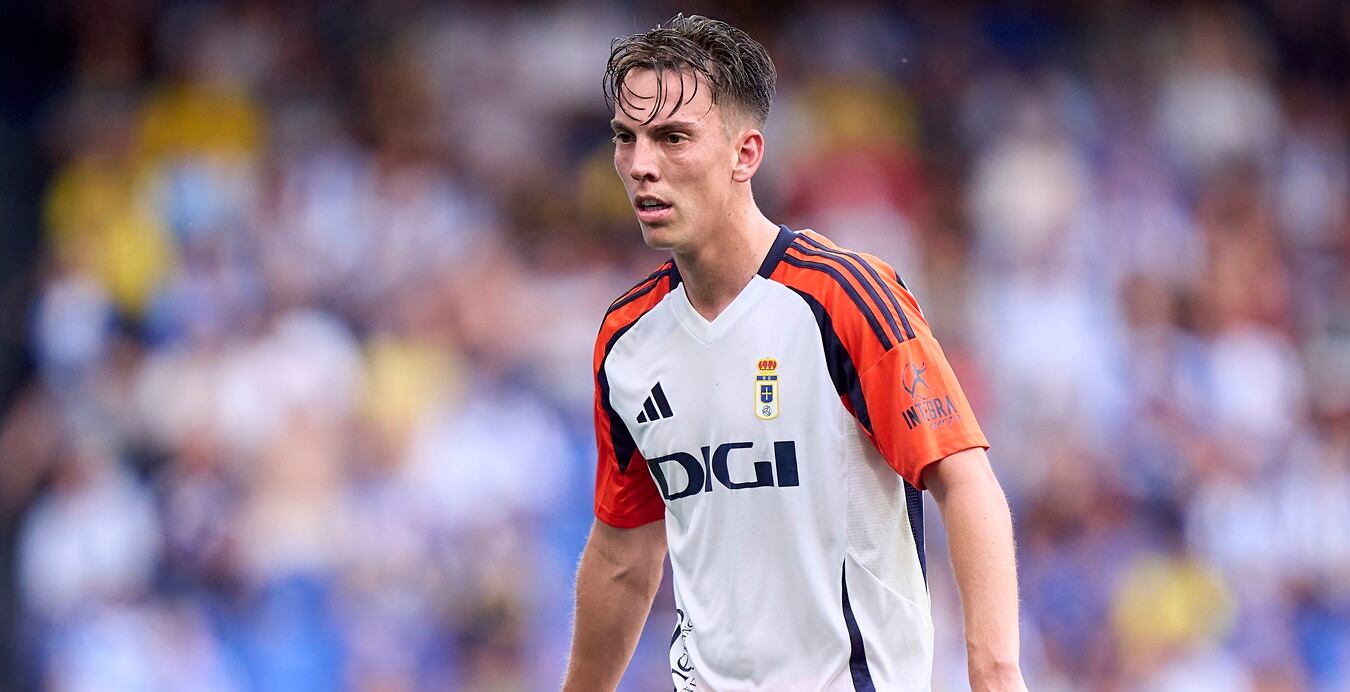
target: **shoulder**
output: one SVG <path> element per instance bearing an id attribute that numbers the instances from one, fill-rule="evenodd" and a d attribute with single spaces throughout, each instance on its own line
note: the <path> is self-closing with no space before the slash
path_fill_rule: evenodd
<path id="1" fill-rule="evenodd" d="M 778 267 L 771 277 L 795 291 L 836 326 L 857 326 L 851 331 L 869 334 L 884 351 L 904 341 L 912 339 L 926 327 L 917 303 L 894 268 L 884 261 L 870 254 L 857 252 L 838 246 L 823 235 L 809 230 L 799 231 L 786 249 Z"/>
<path id="2" fill-rule="evenodd" d="M 882 259 L 868 253 L 855 251 L 839 246 L 824 235 L 813 230 L 807 229 L 798 232 L 795 241 L 789 246 L 787 256 L 810 262 L 823 263 L 838 268 L 843 268 L 851 275 L 854 268 L 858 269 L 875 282 L 891 284 L 904 288 L 904 283 L 894 268 Z M 823 267 L 813 267 L 818 271 L 823 271 Z"/>
<path id="3" fill-rule="evenodd" d="M 617 328 L 635 321 L 653 307 L 678 284 L 678 276 L 673 260 L 668 260 L 645 278 L 628 289 L 615 299 L 606 310 L 601 328 L 612 326 Z"/>
<path id="4" fill-rule="evenodd" d="M 626 290 L 615 299 L 606 310 L 605 317 L 607 321 L 614 315 L 621 312 L 629 305 L 639 302 L 645 297 L 654 293 L 658 294 L 657 301 L 673 287 L 672 276 L 675 270 L 673 260 L 667 260 L 647 276 Z"/>
<path id="5" fill-rule="evenodd" d="M 663 299 L 679 281 L 673 260 L 668 260 L 653 272 L 618 296 L 608 307 L 603 317 L 596 345 L 597 366 L 617 338 Z"/>

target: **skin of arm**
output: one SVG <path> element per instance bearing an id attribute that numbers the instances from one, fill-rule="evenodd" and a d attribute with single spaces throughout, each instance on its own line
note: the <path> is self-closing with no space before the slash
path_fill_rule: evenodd
<path id="1" fill-rule="evenodd" d="M 923 470 L 922 481 L 937 502 L 947 531 L 950 554 L 963 610 L 970 682 L 973 692 L 1010 690 L 1024 692 L 1027 688 L 1022 676 L 1019 663 L 1018 592 L 1012 524 L 1008 503 L 983 448 L 972 448 L 951 455 Z"/>
<path id="2" fill-rule="evenodd" d="M 629 529 L 616 528 L 596 519 L 581 558 L 577 574 L 576 599 L 572 645 L 562 692 L 592 692 L 616 688 L 630 660 L 650 610 L 662 577 L 666 545 L 664 522 L 660 521 Z"/>

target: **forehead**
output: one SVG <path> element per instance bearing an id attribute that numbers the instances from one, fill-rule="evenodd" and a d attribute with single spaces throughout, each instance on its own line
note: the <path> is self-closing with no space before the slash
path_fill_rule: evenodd
<path id="1" fill-rule="evenodd" d="M 644 124 L 655 127 L 675 117 L 683 121 L 721 123 L 720 114 L 712 99 L 712 91 L 706 80 L 691 70 L 666 69 L 659 72 L 649 68 L 637 68 L 628 72 L 616 91 L 614 115 L 616 121 L 635 127 Z"/>

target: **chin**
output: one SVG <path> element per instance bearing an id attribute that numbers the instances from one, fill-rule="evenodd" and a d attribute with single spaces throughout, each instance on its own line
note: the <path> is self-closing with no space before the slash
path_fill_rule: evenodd
<path id="1" fill-rule="evenodd" d="M 659 225 L 651 226 L 640 224 L 644 242 L 650 248 L 663 251 L 671 251 L 679 245 L 677 231 L 669 225 Z"/>

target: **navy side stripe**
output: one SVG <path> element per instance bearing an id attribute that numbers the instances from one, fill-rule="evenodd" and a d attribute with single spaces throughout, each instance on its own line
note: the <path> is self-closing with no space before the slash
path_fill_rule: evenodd
<path id="1" fill-rule="evenodd" d="M 926 585 L 927 582 L 926 567 L 926 556 L 924 542 L 924 513 L 922 492 L 907 481 L 903 481 L 905 491 L 907 512 L 912 535 L 915 543 L 918 558 Z"/>
<path id="2" fill-rule="evenodd" d="M 889 300 L 891 305 L 903 324 L 905 335 L 901 340 L 914 338 L 915 334 L 897 298 L 872 265 L 855 253 L 846 250 L 830 248 L 822 243 L 805 235 L 801 235 L 800 239 L 823 251 L 835 255 L 841 255 L 852 259 L 865 268 Z M 901 283 L 897 272 L 896 277 L 897 283 Z M 893 321 L 890 326 L 895 326 Z M 872 295 L 876 300 L 876 294 Z M 881 307 L 879 300 L 877 305 Z"/>
<path id="3" fill-rule="evenodd" d="M 671 266 L 666 266 L 649 276 L 642 282 L 638 284 L 641 288 L 633 291 L 613 303 L 606 311 L 606 316 L 652 291 L 659 283 L 660 281 L 652 280 L 671 273 Z"/>
<path id="4" fill-rule="evenodd" d="M 601 403 L 609 418 L 611 443 L 620 472 L 625 472 L 633 456 L 637 450 L 636 444 L 625 422 L 612 407 L 609 400 L 610 390 L 605 367 L 608 356 L 618 340 L 639 321 L 635 321 L 617 330 L 606 345 L 597 375 Z"/>
<path id="5" fill-rule="evenodd" d="M 875 688 L 867 661 L 864 642 L 857 624 L 848 596 L 845 562 L 841 572 L 843 613 L 850 640 L 850 652 L 849 667 L 854 687 L 857 692 L 875 692 Z"/>
<path id="6" fill-rule="evenodd" d="M 853 287 L 833 266 L 805 260 L 785 254 L 781 260 L 793 266 L 821 271 L 831 277 L 841 286 L 864 316 L 873 330 L 881 344 L 884 351 L 889 351 L 893 345 L 870 308 Z"/>
<path id="7" fill-rule="evenodd" d="M 833 326 L 832 321 L 822 304 L 809 294 L 794 288 L 792 290 L 807 303 L 815 318 L 820 332 L 827 368 L 838 395 L 847 398 L 858 421 L 870 435 L 873 431 L 866 401 L 863 395 L 857 370 L 853 362 Z"/>

